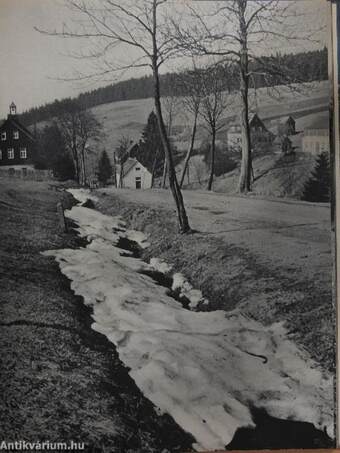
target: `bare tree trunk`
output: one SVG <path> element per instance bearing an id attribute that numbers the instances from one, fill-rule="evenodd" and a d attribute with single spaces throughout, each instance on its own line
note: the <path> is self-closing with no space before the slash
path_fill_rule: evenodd
<path id="1" fill-rule="evenodd" d="M 239 192 L 246 193 L 251 190 L 251 170 L 252 166 L 251 159 L 251 140 L 249 122 L 249 115 L 248 94 L 249 86 L 248 63 L 247 34 L 247 30 L 245 18 L 245 14 L 246 2 L 241 1 L 239 4 L 240 27 L 242 39 L 240 61 L 240 84 L 241 106 L 241 127 L 242 149 L 241 169 L 239 183 Z"/>
<path id="2" fill-rule="evenodd" d="M 185 176 L 191 156 L 192 152 L 193 152 L 195 139 L 197 127 L 197 118 L 198 114 L 199 113 L 195 114 L 193 126 L 191 135 L 191 139 L 189 147 L 184 161 L 184 165 L 182 171 L 179 184 L 180 188 L 182 188 Z M 189 172 L 188 170 L 188 174 L 189 176 Z"/>
<path id="3" fill-rule="evenodd" d="M 120 163 L 120 171 L 119 184 L 119 188 L 123 188 L 123 162 L 121 158 Z"/>
<path id="4" fill-rule="evenodd" d="M 154 45 L 153 72 L 154 84 L 154 96 L 156 115 L 157 116 L 160 133 L 161 138 L 167 161 L 170 187 L 176 206 L 178 216 L 179 228 L 181 233 L 185 233 L 190 232 L 190 228 L 180 188 L 176 176 L 172 155 L 169 140 L 167 136 L 166 129 L 162 114 L 160 98 L 160 87 L 158 69 L 156 56 L 157 54 L 156 40 L 155 33 L 153 37 Z M 154 16 L 154 24 L 156 23 Z"/>
<path id="5" fill-rule="evenodd" d="M 165 156 L 163 168 L 162 183 L 161 187 L 164 188 L 166 187 L 167 168 L 167 161 Z"/>
<path id="6" fill-rule="evenodd" d="M 212 190 L 212 186 L 214 174 L 215 166 L 215 158 L 216 138 L 216 131 L 214 127 L 212 131 L 211 148 L 211 152 L 210 173 L 207 188 L 207 190 L 211 191 Z"/>
<path id="7" fill-rule="evenodd" d="M 114 151 L 113 156 L 113 169 L 114 181 L 114 185 L 117 189 L 117 172 L 116 155 Z"/>
<path id="8" fill-rule="evenodd" d="M 151 184 L 151 188 L 155 187 L 154 186 L 155 173 L 157 161 L 158 156 L 159 152 L 159 151 L 158 147 L 157 149 L 153 163 L 152 171 Z"/>
<path id="9" fill-rule="evenodd" d="M 75 170 L 76 181 L 79 183 L 80 183 L 80 176 L 79 161 L 77 149 L 75 144 L 73 144 L 72 147 L 72 154 Z"/>
<path id="10" fill-rule="evenodd" d="M 87 182 L 86 165 L 85 153 L 85 149 L 82 149 L 81 152 L 82 171 L 82 185 L 84 185 L 85 186 Z"/>

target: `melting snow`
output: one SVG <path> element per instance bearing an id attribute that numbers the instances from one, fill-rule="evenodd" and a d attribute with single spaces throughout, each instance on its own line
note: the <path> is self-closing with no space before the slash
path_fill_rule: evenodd
<path id="1" fill-rule="evenodd" d="M 163 412 L 169 413 L 183 429 L 191 433 L 197 441 L 196 449 L 221 449 L 231 441 L 237 428 L 244 426 L 253 426 L 248 404 L 266 408 L 271 416 L 312 422 L 318 429 L 326 426 L 329 434 L 333 432 L 332 394 L 332 379 L 322 374 L 314 362 L 289 339 L 283 326 L 278 324 L 267 327 L 247 318 L 237 311 L 192 312 L 185 309 L 176 301 L 167 295 L 167 290 L 139 271 L 157 266 L 157 260 L 149 265 L 116 247 L 120 237 L 131 239 L 145 246 L 146 240 L 141 233 L 128 231 L 119 217 L 106 216 L 92 209 L 76 206 L 65 214 L 77 223 L 80 235 L 92 241 L 85 248 L 44 252 L 57 260 L 63 273 L 72 281 L 72 288 L 76 294 L 83 296 L 85 303 L 93 307 L 94 329 L 103 334 L 115 345 L 122 361 L 130 369 L 129 373 L 143 393 Z M 183 287 L 182 277 L 177 276 L 173 282 Z M 73 191 L 77 198 L 84 201 L 84 193 Z M 187 291 L 194 291 L 191 286 Z"/>

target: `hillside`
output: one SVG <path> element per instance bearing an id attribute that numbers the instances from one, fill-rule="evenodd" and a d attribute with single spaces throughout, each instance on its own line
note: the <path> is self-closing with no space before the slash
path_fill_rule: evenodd
<path id="1" fill-rule="evenodd" d="M 302 188 L 314 164 L 314 157 L 300 154 L 302 135 L 303 130 L 313 124 L 327 123 L 328 117 L 328 99 L 329 87 L 328 82 L 315 82 L 296 86 L 293 91 L 285 86 L 279 86 L 269 92 L 264 88 L 250 91 L 250 104 L 252 111 L 256 111 L 270 130 L 277 119 L 283 116 L 292 115 L 296 121 L 296 128 L 300 133 L 293 138 L 293 144 L 299 154 L 294 162 L 283 162 L 278 155 L 271 154 L 254 159 L 255 181 L 253 191 L 261 195 L 300 198 Z M 91 143 L 87 166 L 89 173 L 96 174 L 98 157 L 104 148 L 111 159 L 120 138 L 127 137 L 133 141 L 139 141 L 143 129 L 147 121 L 148 116 L 153 109 L 153 98 L 114 102 L 97 106 L 90 109 L 101 124 L 103 129 L 101 142 Z M 172 140 L 183 157 L 189 142 L 191 123 L 191 115 L 180 106 L 173 117 Z M 185 187 L 190 188 L 205 188 L 208 170 L 201 155 L 197 155 L 192 158 L 189 169 L 190 180 Z M 225 115 L 222 121 L 223 126 L 218 133 L 218 142 L 222 148 L 226 148 L 228 125 L 232 121 L 237 121 L 239 110 L 238 95 L 233 93 L 230 97 L 230 105 L 226 110 Z M 234 193 L 237 187 L 238 167 L 234 171 L 217 178 L 214 183 L 213 190 L 220 192 Z M 206 142 L 209 136 L 200 117 L 196 140 L 196 154 L 200 152 L 201 142 Z M 41 122 L 37 127 L 42 128 L 47 122 Z M 181 172 L 181 162 L 176 171 Z"/>
<path id="2" fill-rule="evenodd" d="M 261 64 L 273 66 L 285 67 L 291 82 L 305 83 L 315 81 L 328 80 L 327 61 L 327 47 L 318 50 L 288 54 L 277 53 L 273 55 L 261 57 L 261 61 L 256 62 L 250 62 L 250 69 L 254 74 L 250 81 L 250 87 L 275 86 L 285 82 L 279 74 L 272 74 L 264 79 L 261 73 Z M 124 80 L 80 94 L 74 100 L 86 109 L 113 102 L 141 99 L 152 97 L 153 93 L 153 81 L 151 75 Z M 26 126 L 45 121 L 56 115 L 63 103 L 72 100 L 68 98 L 54 101 L 28 110 L 21 114 L 21 119 Z M 164 73 L 160 74 L 162 96 L 187 95 L 183 81 L 189 73 L 185 71 L 179 76 L 177 72 Z M 230 74 L 238 74 L 237 65 L 232 68 L 228 65 L 221 67 L 223 78 L 229 78 L 229 90 L 239 90 L 239 81 L 237 76 L 230 79 Z"/>
<path id="3" fill-rule="evenodd" d="M 251 108 L 258 111 L 261 118 L 269 120 L 290 114 L 300 118 L 307 115 L 328 110 L 328 82 L 318 82 L 300 85 L 296 85 L 297 91 L 292 91 L 284 86 L 275 87 L 275 97 L 271 96 L 266 88 L 258 89 L 255 96 L 254 90 L 251 90 Z M 102 125 L 104 134 L 102 146 L 112 155 L 120 137 L 125 136 L 129 137 L 133 140 L 139 140 L 143 128 L 147 121 L 147 117 L 153 109 L 153 98 L 115 102 L 94 107 L 91 110 Z M 173 120 L 174 142 L 179 149 L 186 149 L 191 122 L 190 114 L 180 107 Z M 225 123 L 219 134 L 219 140 L 226 141 L 227 129 L 228 122 L 237 116 L 239 107 L 237 95 L 230 95 L 230 106 L 226 111 L 225 117 L 221 121 Z M 200 126 L 198 132 L 197 142 L 199 142 L 208 135 L 203 126 L 202 119 L 199 119 Z"/>
<path id="4" fill-rule="evenodd" d="M 296 149 L 296 156 L 284 156 L 272 153 L 260 156 L 255 155 L 253 160 L 254 178 L 252 189 L 253 193 L 260 196 L 271 197 L 286 197 L 300 199 L 303 191 L 304 185 L 309 177 L 315 165 L 315 156 L 301 152 L 302 132 L 291 138 Z M 186 177 L 184 188 L 189 189 L 201 189 L 206 187 L 208 176 L 208 168 L 203 159 L 203 155 L 196 155 L 192 157 L 189 167 L 189 183 Z M 239 165 L 235 170 L 214 179 L 213 190 L 217 192 L 227 193 L 231 194 L 236 193 L 239 175 Z M 306 115 L 296 119 L 296 127 L 297 131 L 301 131 L 317 123 L 321 127 L 327 127 L 328 115 L 327 111 L 320 112 Z M 177 168 L 178 174 L 181 174 L 182 166 L 180 163 Z"/>

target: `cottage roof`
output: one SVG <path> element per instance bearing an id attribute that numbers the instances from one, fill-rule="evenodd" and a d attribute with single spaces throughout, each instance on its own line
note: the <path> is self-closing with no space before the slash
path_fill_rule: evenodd
<path id="1" fill-rule="evenodd" d="M 123 176 L 126 176 L 131 170 L 138 162 L 137 159 L 133 158 L 128 158 L 123 165 Z"/>
<path id="2" fill-rule="evenodd" d="M 320 116 L 316 119 L 308 126 L 304 129 L 307 130 L 320 130 L 329 129 L 329 119 L 328 115 L 324 115 Z"/>
<path id="3" fill-rule="evenodd" d="M 123 177 L 125 177 L 137 164 L 144 168 L 145 170 L 145 167 L 135 158 L 131 158 L 129 157 L 125 162 L 123 165 Z M 120 173 L 120 165 L 117 165 L 116 168 L 118 173 Z"/>
<path id="4" fill-rule="evenodd" d="M 250 125 L 255 124 L 257 123 L 263 125 L 264 128 L 265 126 L 263 122 L 260 118 L 257 113 L 254 113 L 249 116 L 249 125 L 252 126 Z"/>

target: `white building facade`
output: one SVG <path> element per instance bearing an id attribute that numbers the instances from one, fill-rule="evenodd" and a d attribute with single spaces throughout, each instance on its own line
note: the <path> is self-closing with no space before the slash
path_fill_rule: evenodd
<path id="1" fill-rule="evenodd" d="M 329 129 L 308 129 L 304 131 L 304 135 L 302 141 L 302 148 L 303 152 L 310 153 L 314 155 L 317 155 L 323 152 L 330 152 L 330 148 Z"/>
<path id="2" fill-rule="evenodd" d="M 129 188 L 134 189 L 150 189 L 152 184 L 152 175 L 150 171 L 145 167 L 136 159 L 132 158 L 128 158 L 123 166 L 122 179 L 122 185 L 120 180 L 121 174 L 120 168 L 117 165 L 117 173 L 116 175 L 117 187 Z"/>

